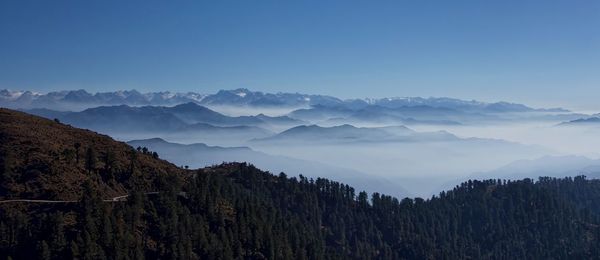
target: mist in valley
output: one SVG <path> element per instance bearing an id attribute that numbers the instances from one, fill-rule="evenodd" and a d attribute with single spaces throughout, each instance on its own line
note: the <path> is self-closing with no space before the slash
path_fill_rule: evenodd
<path id="1" fill-rule="evenodd" d="M 24 111 L 109 135 L 113 138 L 156 151 L 161 157 L 181 166 L 186 165 L 194 168 L 234 161 L 247 162 L 275 173 L 284 172 L 291 176 L 325 177 L 350 184 L 360 190 L 377 191 L 396 196 L 429 197 L 471 178 L 538 178 L 533 173 L 545 166 L 543 158 L 552 158 L 555 171 L 546 173 L 559 177 L 581 173 L 594 175 L 600 140 L 596 135 L 599 124 L 595 123 L 593 114 L 576 113 L 563 109 L 534 109 L 522 105 L 503 102 L 487 103 L 439 98 L 420 99 L 342 100 L 331 97 L 297 94 L 252 92 L 245 89 L 219 92 L 213 95 L 180 95 L 181 100 L 163 99 L 162 103 L 174 102 L 170 105 L 127 103 L 88 108 L 81 111 L 58 111 L 47 108 L 41 109 L 23 108 Z M 500 170 L 518 162 L 532 162 L 521 175 L 500 174 Z M 569 156 L 578 156 L 586 160 L 571 160 Z M 56 102 L 57 107 L 65 107 L 61 102 Z"/>

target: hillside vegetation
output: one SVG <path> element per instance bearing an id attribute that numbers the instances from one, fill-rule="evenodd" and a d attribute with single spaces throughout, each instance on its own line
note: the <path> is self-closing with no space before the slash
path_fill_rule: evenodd
<path id="1" fill-rule="evenodd" d="M 0 108 L 0 164 L 2 172 L 0 198 L 61 199 L 77 199 L 81 196 L 83 183 L 89 181 L 102 196 L 116 196 L 125 194 L 136 184 L 142 190 L 154 190 L 157 177 L 171 175 L 180 178 L 184 178 L 183 170 L 168 162 L 154 158 L 152 152 L 137 151 L 125 143 L 114 141 L 110 137 L 86 130 L 78 129 L 61 123 L 20 112 Z"/>
<path id="2" fill-rule="evenodd" d="M 177 167 L 144 150 L 137 151 L 108 137 L 25 114 L 3 109 L 0 114 L 2 147 L 1 198 L 34 198 L 75 199 L 80 202 L 59 204 L 27 203 L 0 203 L 0 255 L 18 259 L 284 259 L 592 259 L 600 256 L 600 182 L 582 177 L 560 179 L 542 178 L 538 180 L 504 181 L 500 180 L 470 181 L 429 199 L 398 199 L 377 193 L 370 196 L 341 183 L 321 178 L 289 177 L 284 174 L 274 175 L 243 163 L 234 163 L 189 171 Z M 64 149 L 71 149 L 75 143 L 80 143 L 80 160 L 63 155 Z M 104 198 L 123 193 L 131 194 L 126 202 L 102 202 Z M 102 155 L 109 154 L 115 159 L 102 162 Z M 154 195 L 144 195 L 148 191 L 159 191 Z M 88 147 L 97 152 L 87 153 Z"/>

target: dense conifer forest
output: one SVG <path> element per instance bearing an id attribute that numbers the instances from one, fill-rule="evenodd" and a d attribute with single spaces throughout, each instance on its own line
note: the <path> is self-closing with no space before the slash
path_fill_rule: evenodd
<path id="1" fill-rule="evenodd" d="M 0 109 L 0 201 L 16 199 L 50 200 L 59 202 L 47 203 L 18 202 L 0 203 L 0 255 L 8 259 L 309 259 L 592 259 L 600 257 L 600 181 L 588 180 L 584 177 L 511 181 L 497 180 L 469 181 L 429 199 L 399 199 L 377 193 L 366 194 L 336 181 L 270 174 L 245 163 L 233 163 L 194 170 L 183 169 L 160 159 L 160 155 L 146 149 L 135 149 L 107 137 L 22 113 Z"/>

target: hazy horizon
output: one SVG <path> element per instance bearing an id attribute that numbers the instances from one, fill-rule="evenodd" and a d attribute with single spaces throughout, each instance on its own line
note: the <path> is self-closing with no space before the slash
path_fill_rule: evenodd
<path id="1" fill-rule="evenodd" d="M 596 1 L 527 1 L 478 2 L 466 1 L 438 2 L 403 2 L 385 1 L 374 4 L 344 1 L 285 3 L 268 1 L 231 3 L 186 2 L 166 7 L 155 1 L 101 2 L 53 1 L 49 2 L 3 1 L 0 5 L 0 32 L 3 36 L 0 54 L 0 88 L 45 91 L 82 88 L 94 92 L 121 89 L 215 92 L 220 89 L 246 88 L 266 92 L 298 92 L 329 95 L 345 98 L 406 96 L 441 97 L 522 103 L 537 107 L 564 107 L 576 110 L 600 110 L 595 97 L 600 95 L 600 50 L 600 15 L 600 4 Z"/>
<path id="2" fill-rule="evenodd" d="M 367 99 L 403 98 L 447 98 L 468 101 L 474 101 L 486 103 L 509 102 L 507 103 L 521 104 L 538 109 L 548 109 L 559 108 L 566 109 L 572 112 L 587 114 L 594 114 L 600 112 L 600 106 L 596 109 L 584 106 L 563 106 L 553 103 L 521 102 L 513 100 L 489 99 L 481 99 L 456 96 L 422 96 L 417 95 L 411 96 L 402 95 L 388 96 L 373 95 L 369 96 L 339 96 L 317 92 L 317 93 L 290 90 L 268 91 L 257 89 L 239 87 L 241 88 L 231 88 L 219 89 L 215 91 L 203 91 L 203 89 L 199 89 L 197 90 L 191 89 L 179 91 L 175 89 L 161 89 L 143 90 L 132 88 L 122 88 L 99 90 L 92 90 L 84 88 L 72 88 L 58 89 L 36 90 L 35 88 L 29 89 L 5 88 L 0 88 L 0 90 L 5 89 L 11 91 L 31 91 L 40 94 L 47 94 L 52 92 L 84 90 L 85 91 L 92 94 L 99 93 L 106 93 L 122 91 L 137 91 L 141 93 L 161 92 L 180 93 L 187 93 L 189 92 L 208 95 L 217 93 L 219 91 L 225 90 L 225 91 L 241 89 L 246 89 L 252 92 L 258 92 L 274 94 L 279 93 L 294 93 L 310 95 L 317 95 L 330 96 L 344 100 Z"/>

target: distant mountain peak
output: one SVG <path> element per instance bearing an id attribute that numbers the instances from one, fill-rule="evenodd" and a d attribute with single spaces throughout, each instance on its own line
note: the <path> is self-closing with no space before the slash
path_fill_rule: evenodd
<path id="1" fill-rule="evenodd" d="M 600 126 L 600 117 L 596 116 L 591 116 L 593 117 L 587 117 L 563 122 L 555 126 L 572 126 L 581 125 L 596 126 Z"/>
<path id="2" fill-rule="evenodd" d="M 173 107 L 176 108 L 205 108 L 205 107 L 198 104 L 194 102 L 188 102 L 180 104 L 179 104 Z"/>
<path id="3" fill-rule="evenodd" d="M 465 100 L 443 97 L 395 97 L 352 99 L 343 100 L 332 96 L 282 92 L 272 93 L 266 93 L 259 91 L 252 91 L 246 88 L 239 88 L 231 90 L 220 90 L 214 94 L 202 94 L 193 92 L 177 93 L 165 91 L 142 93 L 134 89 L 109 92 L 90 93 L 83 89 L 51 92 L 43 94 L 26 91 L 20 91 L 0 90 L 0 105 L 12 108 L 45 108 L 57 110 L 64 110 L 75 104 L 79 107 L 87 108 L 102 105 L 118 105 L 123 104 L 135 106 L 144 105 L 162 106 L 167 105 L 177 105 L 192 102 L 202 105 L 215 105 L 265 107 L 290 107 L 294 108 L 325 107 L 338 107 L 356 110 L 371 106 L 391 108 L 425 106 L 436 108 L 458 109 L 465 111 L 510 112 L 544 111 L 549 112 L 568 112 L 562 109 L 534 109 L 525 105 L 507 102 L 486 103 L 473 100 Z"/>
<path id="4" fill-rule="evenodd" d="M 142 142 L 150 144 L 157 144 L 168 143 L 167 141 L 161 138 L 150 138 L 148 139 L 133 140 L 128 142 L 129 143 L 135 143 Z"/>

